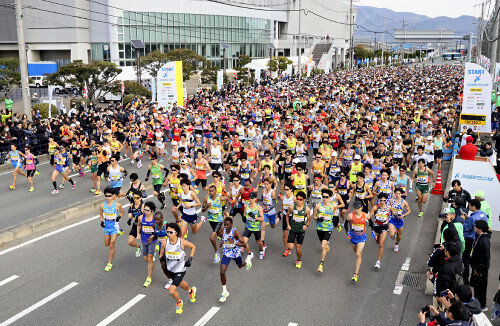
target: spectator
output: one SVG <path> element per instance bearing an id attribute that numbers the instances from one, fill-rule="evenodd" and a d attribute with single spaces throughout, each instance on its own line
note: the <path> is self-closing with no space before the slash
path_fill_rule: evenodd
<path id="1" fill-rule="evenodd" d="M 474 294 L 480 303 L 481 305 L 481 311 L 484 312 L 488 310 L 486 306 L 486 296 L 487 290 L 488 272 L 490 265 L 490 244 L 491 232 L 487 229 L 489 229 L 487 222 L 483 220 L 477 220 L 475 223 L 475 229 L 476 237 L 472 246 L 470 260 L 470 264 L 472 269 L 472 273 L 470 281 L 471 286 L 474 288 Z"/>
<path id="2" fill-rule="evenodd" d="M 467 136 L 466 137 L 466 144 L 462 146 L 461 147 L 458 153 L 462 159 L 467 160 L 474 160 L 476 155 L 478 151 L 478 147 L 473 144 L 473 137 L 469 135 Z"/>
<path id="3" fill-rule="evenodd" d="M 468 315 L 465 306 L 462 302 L 454 301 L 446 311 L 445 313 L 439 312 L 433 306 L 429 306 L 430 315 L 431 313 L 435 318 L 436 322 L 441 326 L 447 325 L 452 326 L 469 326 L 470 324 L 466 321 Z M 418 326 L 426 326 L 425 321 L 425 315 L 422 311 L 418 314 L 420 323 L 419 322 Z"/>
<path id="4" fill-rule="evenodd" d="M 481 211 L 482 211 L 487 214 L 488 220 L 488 225 L 491 229 L 492 225 L 492 214 L 490 205 L 485 200 L 485 195 L 484 191 L 480 190 L 478 190 L 474 196 L 474 198 L 480 201 L 481 207 Z"/>
<path id="5" fill-rule="evenodd" d="M 460 216 L 456 216 L 454 208 L 449 208 L 445 207 L 439 217 L 444 218 L 442 226 L 442 230 L 441 243 L 444 244 L 444 236 L 443 234 L 446 229 L 451 229 L 454 233 L 454 241 L 459 247 L 461 254 L 465 249 L 464 243 L 463 228 L 463 223 L 466 221 Z"/>
<path id="6" fill-rule="evenodd" d="M 464 198 L 463 207 L 467 207 L 469 202 L 471 201 L 471 196 L 469 192 L 461 187 L 461 181 L 457 179 L 456 179 L 451 182 L 452 188 L 448 193 L 443 195 L 443 201 L 448 201 L 448 203 L 453 203 L 456 197 L 462 197 Z"/>
<path id="7" fill-rule="evenodd" d="M 469 271 L 470 257 L 472 248 L 475 238 L 476 233 L 474 228 L 477 220 L 482 220 L 487 222 L 487 217 L 485 213 L 480 210 L 481 204 L 479 200 L 473 199 L 470 204 L 469 207 L 472 213 L 469 217 L 465 217 L 464 230 L 465 246 L 465 250 L 462 256 L 464 267 L 463 279 L 465 284 L 469 284 Z"/>
<path id="8" fill-rule="evenodd" d="M 436 274 L 432 276 L 431 271 L 427 272 L 427 276 L 430 281 L 434 283 L 434 296 L 438 297 L 442 291 L 449 289 L 453 292 L 456 286 L 456 275 L 462 273 L 462 260 L 460 259 L 458 246 L 454 243 L 447 243 L 444 247 L 445 262 L 438 270 Z"/>
<path id="9" fill-rule="evenodd" d="M 448 309 L 453 301 L 458 301 L 464 303 L 467 312 L 467 316 L 466 320 L 470 323 L 473 315 L 481 314 L 481 307 L 480 303 L 477 299 L 472 296 L 472 290 L 470 286 L 466 285 L 458 285 L 455 290 L 455 294 L 448 290 L 448 295 L 441 300 L 440 300 L 445 307 Z"/>

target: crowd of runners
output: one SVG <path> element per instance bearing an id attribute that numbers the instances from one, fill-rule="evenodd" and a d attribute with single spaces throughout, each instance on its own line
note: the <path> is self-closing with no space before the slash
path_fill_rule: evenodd
<path id="1" fill-rule="evenodd" d="M 380 270 L 387 235 L 394 240 L 393 251 L 398 252 L 406 217 L 424 218 L 424 207 L 442 164 L 443 150 L 453 136 L 452 131 L 461 108 L 463 70 L 462 66 L 434 65 L 364 69 L 350 72 L 340 71 L 303 80 L 287 79 L 246 87 L 234 82 L 215 92 L 203 90 L 188 98 L 184 107 L 160 108 L 146 100 L 137 98 L 127 106 L 112 106 L 91 112 L 83 110 L 70 117 L 62 117 L 50 121 L 47 148 L 53 170 L 52 176 L 36 174 L 37 159 L 29 146 L 18 148 L 13 144 L 8 155 L 14 169 L 13 190 L 20 181 L 18 175 L 28 177 L 30 190 L 34 191 L 37 178 L 51 178 L 55 197 L 67 180 L 75 189 L 76 183 L 69 175 L 69 171 L 78 171 L 81 178 L 92 177 L 91 195 L 106 197 L 100 209 L 100 222 L 104 230 L 104 241 L 110 252 L 105 271 L 112 271 L 117 236 L 123 234 L 124 222 L 130 226 L 128 244 L 149 264 L 144 288 L 150 286 L 157 256 L 168 281 L 167 288 L 176 301 L 176 313 L 183 313 L 183 303 L 177 290 L 179 286 L 189 293 L 191 302 L 196 302 L 196 288 L 185 281 L 186 268 L 192 264 L 197 244 L 204 243 L 196 234 L 202 227 L 212 229 L 210 239 L 214 252 L 213 262 L 219 264 L 222 289 L 220 301 L 225 302 L 228 296 L 226 271 L 232 259 L 241 268 L 251 269 L 255 249 L 261 261 L 266 257 L 266 230 L 277 228 L 282 229 L 283 257 L 296 256 L 295 267 L 302 268 L 304 234 L 316 233 L 321 250 L 316 271 L 323 273 L 332 233 L 344 230 L 355 254 L 352 281 L 357 282 L 367 235 L 374 238 L 379 248 L 375 268 Z M 136 165 L 140 172 L 127 174 L 127 164 Z M 127 211 L 119 202 L 124 196 L 131 202 Z M 418 201 L 418 212 L 411 211 L 408 201 Z M 155 200 L 146 200 L 150 182 Z M 171 208 L 166 208 L 170 196 Z"/>

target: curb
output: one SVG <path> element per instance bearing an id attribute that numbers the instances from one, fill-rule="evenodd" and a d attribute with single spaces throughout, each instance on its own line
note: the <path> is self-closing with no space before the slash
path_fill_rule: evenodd
<path id="1" fill-rule="evenodd" d="M 62 209 L 50 212 L 16 225 L 11 226 L 5 229 L 0 231 L 0 248 L 8 243 L 47 229 L 88 214 L 99 212 L 100 206 L 104 199 L 101 195 L 97 197 L 92 197 L 83 201 L 77 202 Z M 123 204 L 128 202 L 127 198 L 122 198 L 117 201 Z M 145 189 L 149 190 L 153 189 L 152 183 L 148 185 L 145 185 Z"/>

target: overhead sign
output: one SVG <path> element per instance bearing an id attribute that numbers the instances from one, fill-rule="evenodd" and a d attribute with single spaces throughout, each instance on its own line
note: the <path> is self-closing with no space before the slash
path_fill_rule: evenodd
<path id="1" fill-rule="evenodd" d="M 490 162 L 455 159 L 454 158 L 453 163 L 452 180 L 460 180 L 461 186 L 465 189 L 472 195 L 476 193 L 479 189 L 485 193 L 485 199 L 490 205 L 492 213 L 492 229 L 496 231 L 500 231 L 500 223 L 499 219 L 500 209 L 500 201 L 496 199 L 500 191 L 500 184 L 496 176 L 495 170 Z"/>
<path id="2" fill-rule="evenodd" d="M 463 112 L 460 116 L 460 124 L 473 125 L 479 125 L 483 126 L 486 125 L 486 116 L 484 115 L 470 114 L 463 114 Z"/>
<path id="3" fill-rule="evenodd" d="M 174 62 L 169 62 L 164 65 L 159 69 L 157 79 L 157 102 L 160 107 L 166 107 L 172 105 L 177 102 L 177 106 L 184 106 L 184 98 L 182 68 L 182 61 L 176 61 Z"/>
<path id="4" fill-rule="evenodd" d="M 473 63 L 465 63 L 463 103 L 462 114 L 468 114 L 482 117 L 471 120 L 476 122 L 480 119 L 484 120 L 484 123 L 463 123 L 461 118 L 461 130 L 467 129 L 469 127 L 478 132 L 487 133 L 491 132 L 491 104 L 492 78 L 488 71 L 481 66 Z"/>

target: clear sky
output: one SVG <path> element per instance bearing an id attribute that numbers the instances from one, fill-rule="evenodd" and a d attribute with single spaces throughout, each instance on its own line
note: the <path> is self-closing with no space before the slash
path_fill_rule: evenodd
<path id="1" fill-rule="evenodd" d="M 394 11 L 405 12 L 411 12 L 424 15 L 431 17 L 443 16 L 454 17 L 458 17 L 464 15 L 478 16 L 480 10 L 478 7 L 474 8 L 475 4 L 481 2 L 478 0 L 360 0 L 353 5 L 369 6 L 381 8 L 386 8 Z M 485 5 L 485 12 L 489 6 Z M 492 0 L 493 4 L 496 1 Z"/>

